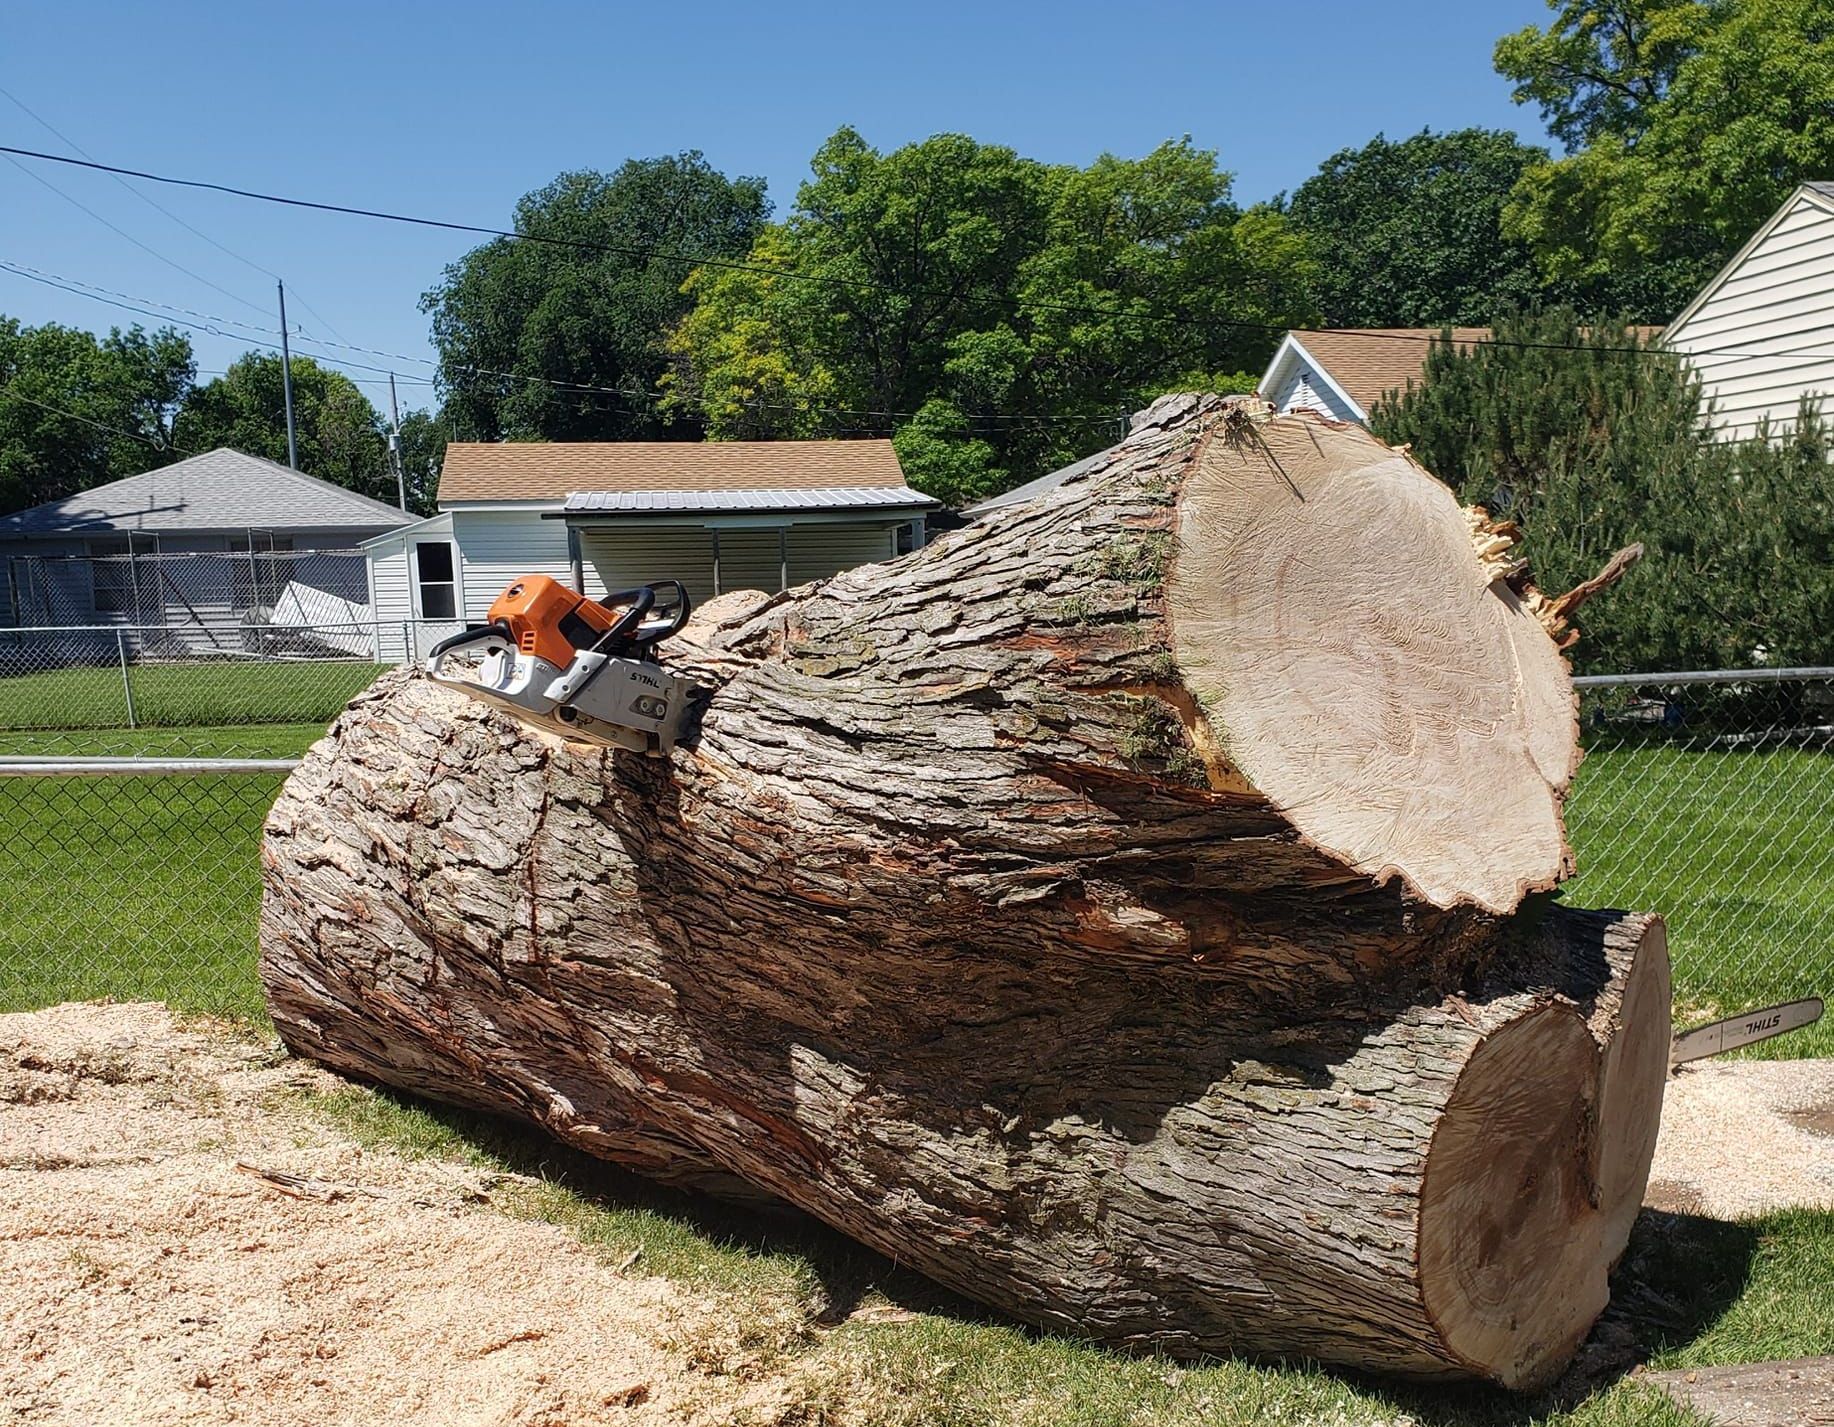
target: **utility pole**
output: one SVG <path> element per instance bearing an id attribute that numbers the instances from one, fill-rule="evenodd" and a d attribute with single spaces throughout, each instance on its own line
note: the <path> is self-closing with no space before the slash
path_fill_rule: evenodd
<path id="1" fill-rule="evenodd" d="M 284 283 L 277 279 L 283 360 L 283 387 L 287 433 L 288 463 L 291 468 L 298 470 L 293 392 L 290 365 L 290 351 L 285 306 Z"/>
<path id="2" fill-rule="evenodd" d="M 399 508 L 406 514 L 408 508 L 406 498 L 405 479 L 401 447 L 398 405 L 396 391 L 395 375 L 391 370 L 389 377 L 392 427 L 389 440 L 389 448 L 397 479 Z"/>

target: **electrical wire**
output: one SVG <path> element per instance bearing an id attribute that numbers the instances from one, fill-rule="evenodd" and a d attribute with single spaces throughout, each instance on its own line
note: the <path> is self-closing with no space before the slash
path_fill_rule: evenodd
<path id="1" fill-rule="evenodd" d="M 13 390 L 14 382 L 0 384 L 0 397 L 23 402 L 52 414 L 69 419 L 102 431 L 141 442 L 161 451 L 174 451 L 186 456 L 192 456 L 198 453 L 168 440 L 155 439 L 141 432 L 136 432 L 92 419 L 36 399 Z"/>
<path id="2" fill-rule="evenodd" d="M 280 335 L 278 329 L 198 311 L 114 290 L 9 260 L 0 260 L 0 270 L 157 321 L 164 321 L 278 351 L 281 345 L 269 339 Z M 658 403 L 649 395 L 624 388 L 572 382 L 531 374 L 460 364 L 449 367 L 452 372 L 540 385 L 571 394 L 609 395 L 645 410 L 655 411 Z M 801 414 L 861 418 L 880 426 L 916 417 L 917 412 L 886 409 L 852 408 L 747 399 L 736 402 L 745 409 L 782 411 Z M 968 422 L 1097 425 L 1111 425 L 1118 417 L 1009 413 L 964 413 Z M 433 359 L 306 336 L 310 345 L 336 348 L 437 368 L 442 365 Z M 391 369 L 361 362 L 306 353 L 330 366 L 397 375 Z M 718 404 L 704 398 L 677 396 L 673 398 L 712 411 Z M 412 385 L 436 385 L 435 379 L 407 376 L 398 379 Z M 380 383 L 380 378 L 355 379 Z M 167 316 L 150 308 L 181 316 Z M 226 326 L 245 330 L 224 331 Z"/>
<path id="3" fill-rule="evenodd" d="M 277 282 L 282 281 L 281 275 L 229 247 L 194 225 L 118 175 L 110 172 L 109 177 L 120 187 L 195 236 L 247 267 Z M 94 162 L 94 156 L 9 90 L 0 85 L 0 94 L 34 121 L 84 158 Z M 341 333 L 310 304 L 306 297 L 295 290 L 296 301 L 334 336 L 341 337 Z"/>
<path id="4" fill-rule="evenodd" d="M 898 289 L 878 281 L 809 273 L 740 260 L 669 251 L 660 247 L 568 238 L 293 197 L 209 181 L 183 178 L 0 144 L 0 154 L 76 166 L 157 183 L 214 192 L 291 207 L 592 252 L 679 263 L 689 268 L 701 267 L 745 272 L 859 291 L 889 293 L 900 297 L 925 296 L 947 301 L 959 301 L 959 294 L 923 289 Z M 1085 304 L 1065 303 L 1013 294 L 1003 299 L 1019 307 L 1115 320 L 1277 333 L 1297 329 L 1275 324 L 1174 312 L 1140 314 Z M 1643 346 L 1613 347 L 1489 338 L 1473 344 L 1525 349 L 1576 350 L 1641 354 L 1651 350 Z M 1376 340 L 1427 342 L 1437 340 L 1437 333 L 1384 332 L 1360 328 L 1359 335 Z"/>

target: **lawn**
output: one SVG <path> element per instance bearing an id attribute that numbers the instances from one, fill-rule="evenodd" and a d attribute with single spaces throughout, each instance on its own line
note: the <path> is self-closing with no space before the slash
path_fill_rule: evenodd
<path id="1" fill-rule="evenodd" d="M 1791 997 L 1829 994 L 1834 988 L 1834 945 L 1827 930 L 1834 921 L 1834 753 L 1783 748 L 1766 751 L 1692 751 L 1658 747 L 1631 747 L 1591 753 L 1582 768 L 1568 812 L 1580 874 L 1563 888 L 1563 899 L 1577 905 L 1657 909 L 1667 920 L 1676 981 L 1676 1020 L 1685 1025 Z M 1764 1044 L 1751 1053 L 1782 1056 L 1834 1055 L 1834 1019 Z"/>
<path id="2" fill-rule="evenodd" d="M 121 669 L 117 666 L 70 668 L 0 678 L 0 729 L 12 731 L 128 728 L 131 722 L 148 728 L 182 728 L 313 722 L 322 726 L 389 666 L 366 661 L 303 660 L 150 664 L 130 666 L 128 674 L 135 714 L 130 721 Z"/>

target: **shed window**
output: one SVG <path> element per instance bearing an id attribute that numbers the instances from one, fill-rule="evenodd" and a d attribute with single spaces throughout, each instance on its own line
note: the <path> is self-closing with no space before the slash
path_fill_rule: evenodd
<path id="1" fill-rule="evenodd" d="M 450 541 L 421 541 L 414 545 L 415 573 L 421 617 L 428 619 L 456 619 L 457 609 L 454 552 Z"/>

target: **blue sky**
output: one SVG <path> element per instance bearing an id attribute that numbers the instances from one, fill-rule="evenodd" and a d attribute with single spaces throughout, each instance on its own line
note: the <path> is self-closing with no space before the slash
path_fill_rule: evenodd
<path id="1" fill-rule="evenodd" d="M 1489 62 L 1497 36 L 1548 17 L 1543 0 L 1423 0 L 1403 6 L 1316 0 L 1302 8 L 1231 3 L 822 5 L 540 4 L 100 4 L 69 0 L 54 6 L 11 6 L 0 36 L 0 85 L 97 160 L 348 204 L 502 225 L 517 197 L 561 171 L 698 147 L 724 172 L 765 176 L 779 212 L 790 205 L 814 148 L 843 123 L 884 149 L 940 131 L 961 131 L 1044 160 L 1085 163 L 1104 150 L 1133 156 L 1182 133 L 1220 152 L 1242 202 L 1264 199 L 1305 179 L 1328 154 L 1376 135 L 1486 124 L 1544 139 L 1536 113 L 1516 107 Z M 469 244 L 451 235 L 151 186 L 149 196 L 254 267 L 190 232 L 105 175 L 19 161 L 152 252 L 0 161 L 0 260 L 207 314 L 274 328 L 272 270 L 288 279 L 291 322 L 312 334 L 425 360 L 432 355 L 417 298 Z M 134 316 L 0 270 L 0 313 L 105 330 Z M 0 95 L 0 143 L 61 153 L 72 148 Z M 322 355 L 399 370 L 404 406 L 432 404 L 428 363 L 324 349 Z M 200 369 L 219 370 L 249 343 L 194 331 Z"/>

